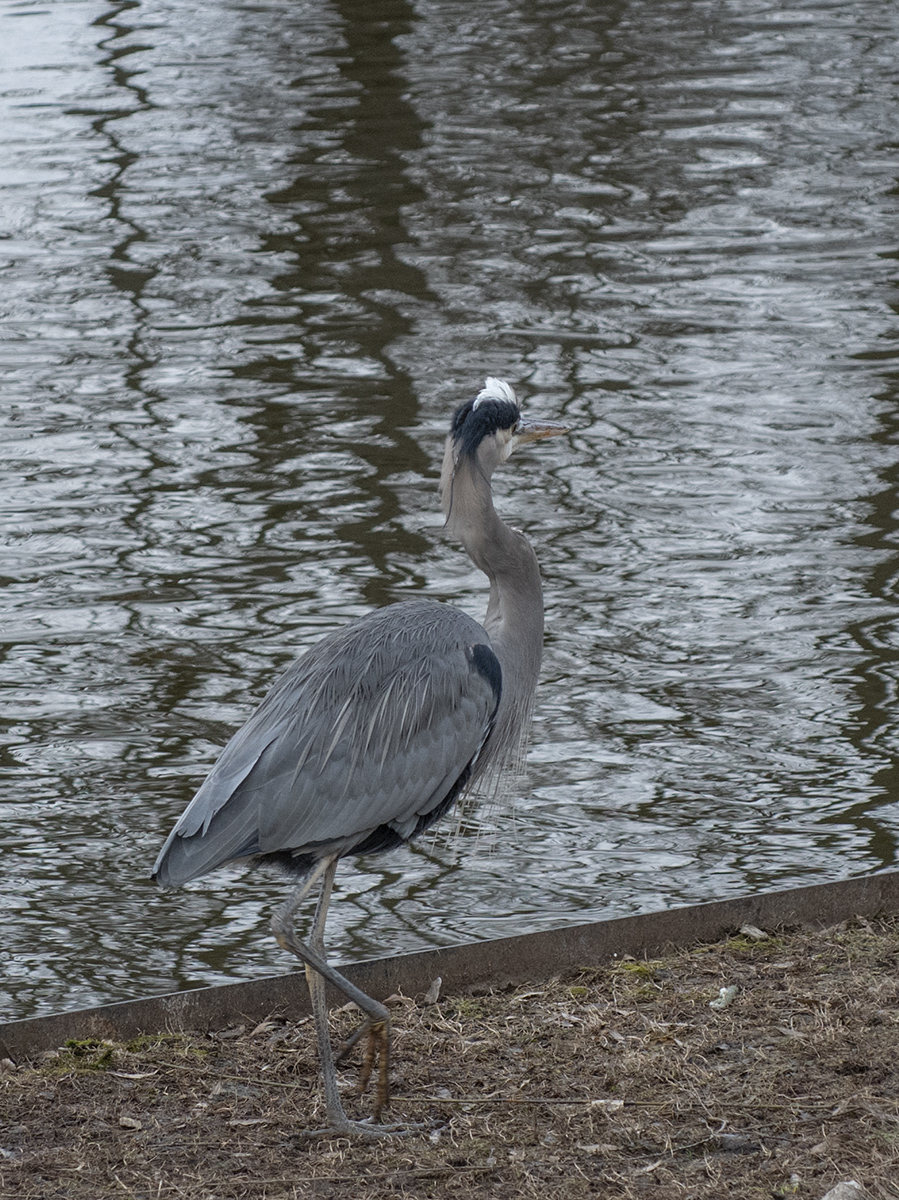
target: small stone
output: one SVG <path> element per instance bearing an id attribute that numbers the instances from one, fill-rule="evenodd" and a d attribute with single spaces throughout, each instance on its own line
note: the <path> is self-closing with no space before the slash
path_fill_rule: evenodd
<path id="1" fill-rule="evenodd" d="M 746 937 L 753 941 L 761 941 L 769 939 L 767 934 L 759 928 L 750 924 L 745 924 L 740 927 L 739 932 Z"/>
<path id="2" fill-rule="evenodd" d="M 856 1181 L 852 1180 L 838 1183 L 823 1196 L 821 1200 L 868 1200 L 868 1195 Z"/>
<path id="3" fill-rule="evenodd" d="M 442 982 L 442 978 L 438 976 L 433 980 L 424 996 L 423 1001 L 423 1005 L 432 1005 L 437 1003 L 439 999 Z"/>

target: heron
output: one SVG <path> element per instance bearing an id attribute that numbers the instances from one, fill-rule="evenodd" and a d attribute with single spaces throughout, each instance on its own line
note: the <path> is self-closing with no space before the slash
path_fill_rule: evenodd
<path id="1" fill-rule="evenodd" d="M 299 877 L 286 901 L 274 910 L 270 926 L 279 944 L 304 963 L 314 1020 L 328 1126 L 317 1133 L 373 1137 L 405 1128 L 380 1120 L 389 1101 L 390 1011 L 360 990 L 329 964 L 324 943 L 325 923 L 337 865 L 341 857 L 387 852 L 422 833 L 480 780 L 482 786 L 523 756 L 542 654 L 544 619 L 541 578 L 536 554 L 524 534 L 504 523 L 494 509 L 491 480 L 495 469 L 521 445 L 568 432 L 562 424 L 524 418 L 512 386 L 490 376 L 481 390 L 455 410 L 445 447 L 439 490 L 448 533 L 457 538 L 491 585 L 483 624 L 452 605 L 426 599 L 406 600 L 383 607 L 323 637 L 288 668 L 226 747 L 163 845 L 152 873 L 162 888 L 177 887 L 236 860 L 274 863 Z M 364 1092 L 377 1066 L 377 1087 L 370 1118 L 356 1122 L 347 1116 L 340 1097 L 328 1025 L 326 983 L 333 985 L 360 1009 L 364 1019 L 348 1046 L 366 1038 L 359 1089 Z M 294 921 L 301 904 L 317 887 L 318 897 L 307 941 L 298 938 Z"/>

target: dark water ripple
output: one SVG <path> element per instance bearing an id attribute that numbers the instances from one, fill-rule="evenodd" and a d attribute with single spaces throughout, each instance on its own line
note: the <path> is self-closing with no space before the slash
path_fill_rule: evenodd
<path id="1" fill-rule="evenodd" d="M 510 805 L 490 805 L 413 849 L 344 870 L 330 938 L 339 956 L 399 951 L 893 866 L 898 832 L 896 499 L 897 9 L 885 0 L 777 3 L 470 4 L 403 0 L 132 5 L 53 0 L 39 10 L 0 7 L 1 276 L 0 737 L 4 1008 L 19 1015 L 287 968 L 263 930 L 280 881 L 233 872 L 163 896 L 145 878 L 159 843 L 226 738 L 297 650 L 368 607 L 422 592 L 483 611 L 483 579 L 441 535 L 433 484 L 447 412 L 489 372 L 512 378 L 539 413 L 568 419 L 572 438 L 529 455 L 497 482 L 504 510 L 536 540 L 546 578 L 549 639 L 527 782 Z"/>

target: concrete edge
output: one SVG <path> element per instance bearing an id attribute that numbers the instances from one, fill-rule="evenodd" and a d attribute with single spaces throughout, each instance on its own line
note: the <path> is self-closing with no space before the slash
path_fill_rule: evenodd
<path id="1" fill-rule="evenodd" d="M 443 979 L 443 992 L 459 992 L 479 986 L 500 987 L 535 981 L 573 968 L 593 966 L 619 955 L 650 956 L 672 948 L 713 941 L 749 922 L 763 929 L 813 924 L 823 928 L 854 916 L 890 915 L 899 911 L 899 872 L 892 871 L 821 884 L 763 893 L 487 941 L 413 953 L 340 966 L 347 978 L 366 992 L 381 999 L 399 991 L 409 996 L 424 993 L 438 975 Z M 304 973 L 300 972 L 116 1003 L 0 1024 L 0 1056 L 19 1061 L 64 1044 L 67 1039 L 101 1038 L 123 1040 L 143 1034 L 222 1029 L 240 1022 L 257 1022 L 275 1013 L 289 1013 L 294 1019 L 310 1012 Z"/>

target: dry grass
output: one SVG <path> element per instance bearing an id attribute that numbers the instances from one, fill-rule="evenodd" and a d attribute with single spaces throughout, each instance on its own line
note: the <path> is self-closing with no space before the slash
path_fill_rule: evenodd
<path id="1" fill-rule="evenodd" d="M 822 932 L 794 931 L 755 941 L 747 934 L 650 962 L 622 961 L 509 992 L 447 997 L 432 1006 L 396 997 L 393 1118 L 431 1122 L 426 1132 L 370 1143 L 304 1140 L 299 1134 L 322 1119 L 311 1026 L 275 1017 L 254 1029 L 145 1038 L 129 1044 L 79 1043 L 0 1075 L 0 1195 L 18 1200 L 133 1198 L 137 1200 L 285 1200 L 296 1197 L 524 1198 L 631 1197 L 651 1200 L 821 1196 L 838 1181 L 856 1178 L 876 1200 L 899 1199 L 899 922 L 859 922 Z M 739 988 L 734 1002 L 717 1012 L 708 1004 L 725 985 Z M 353 1013 L 334 1012 L 335 1036 L 352 1028 Z M 364 1116 L 367 1104 L 349 1092 L 348 1109 Z"/>

